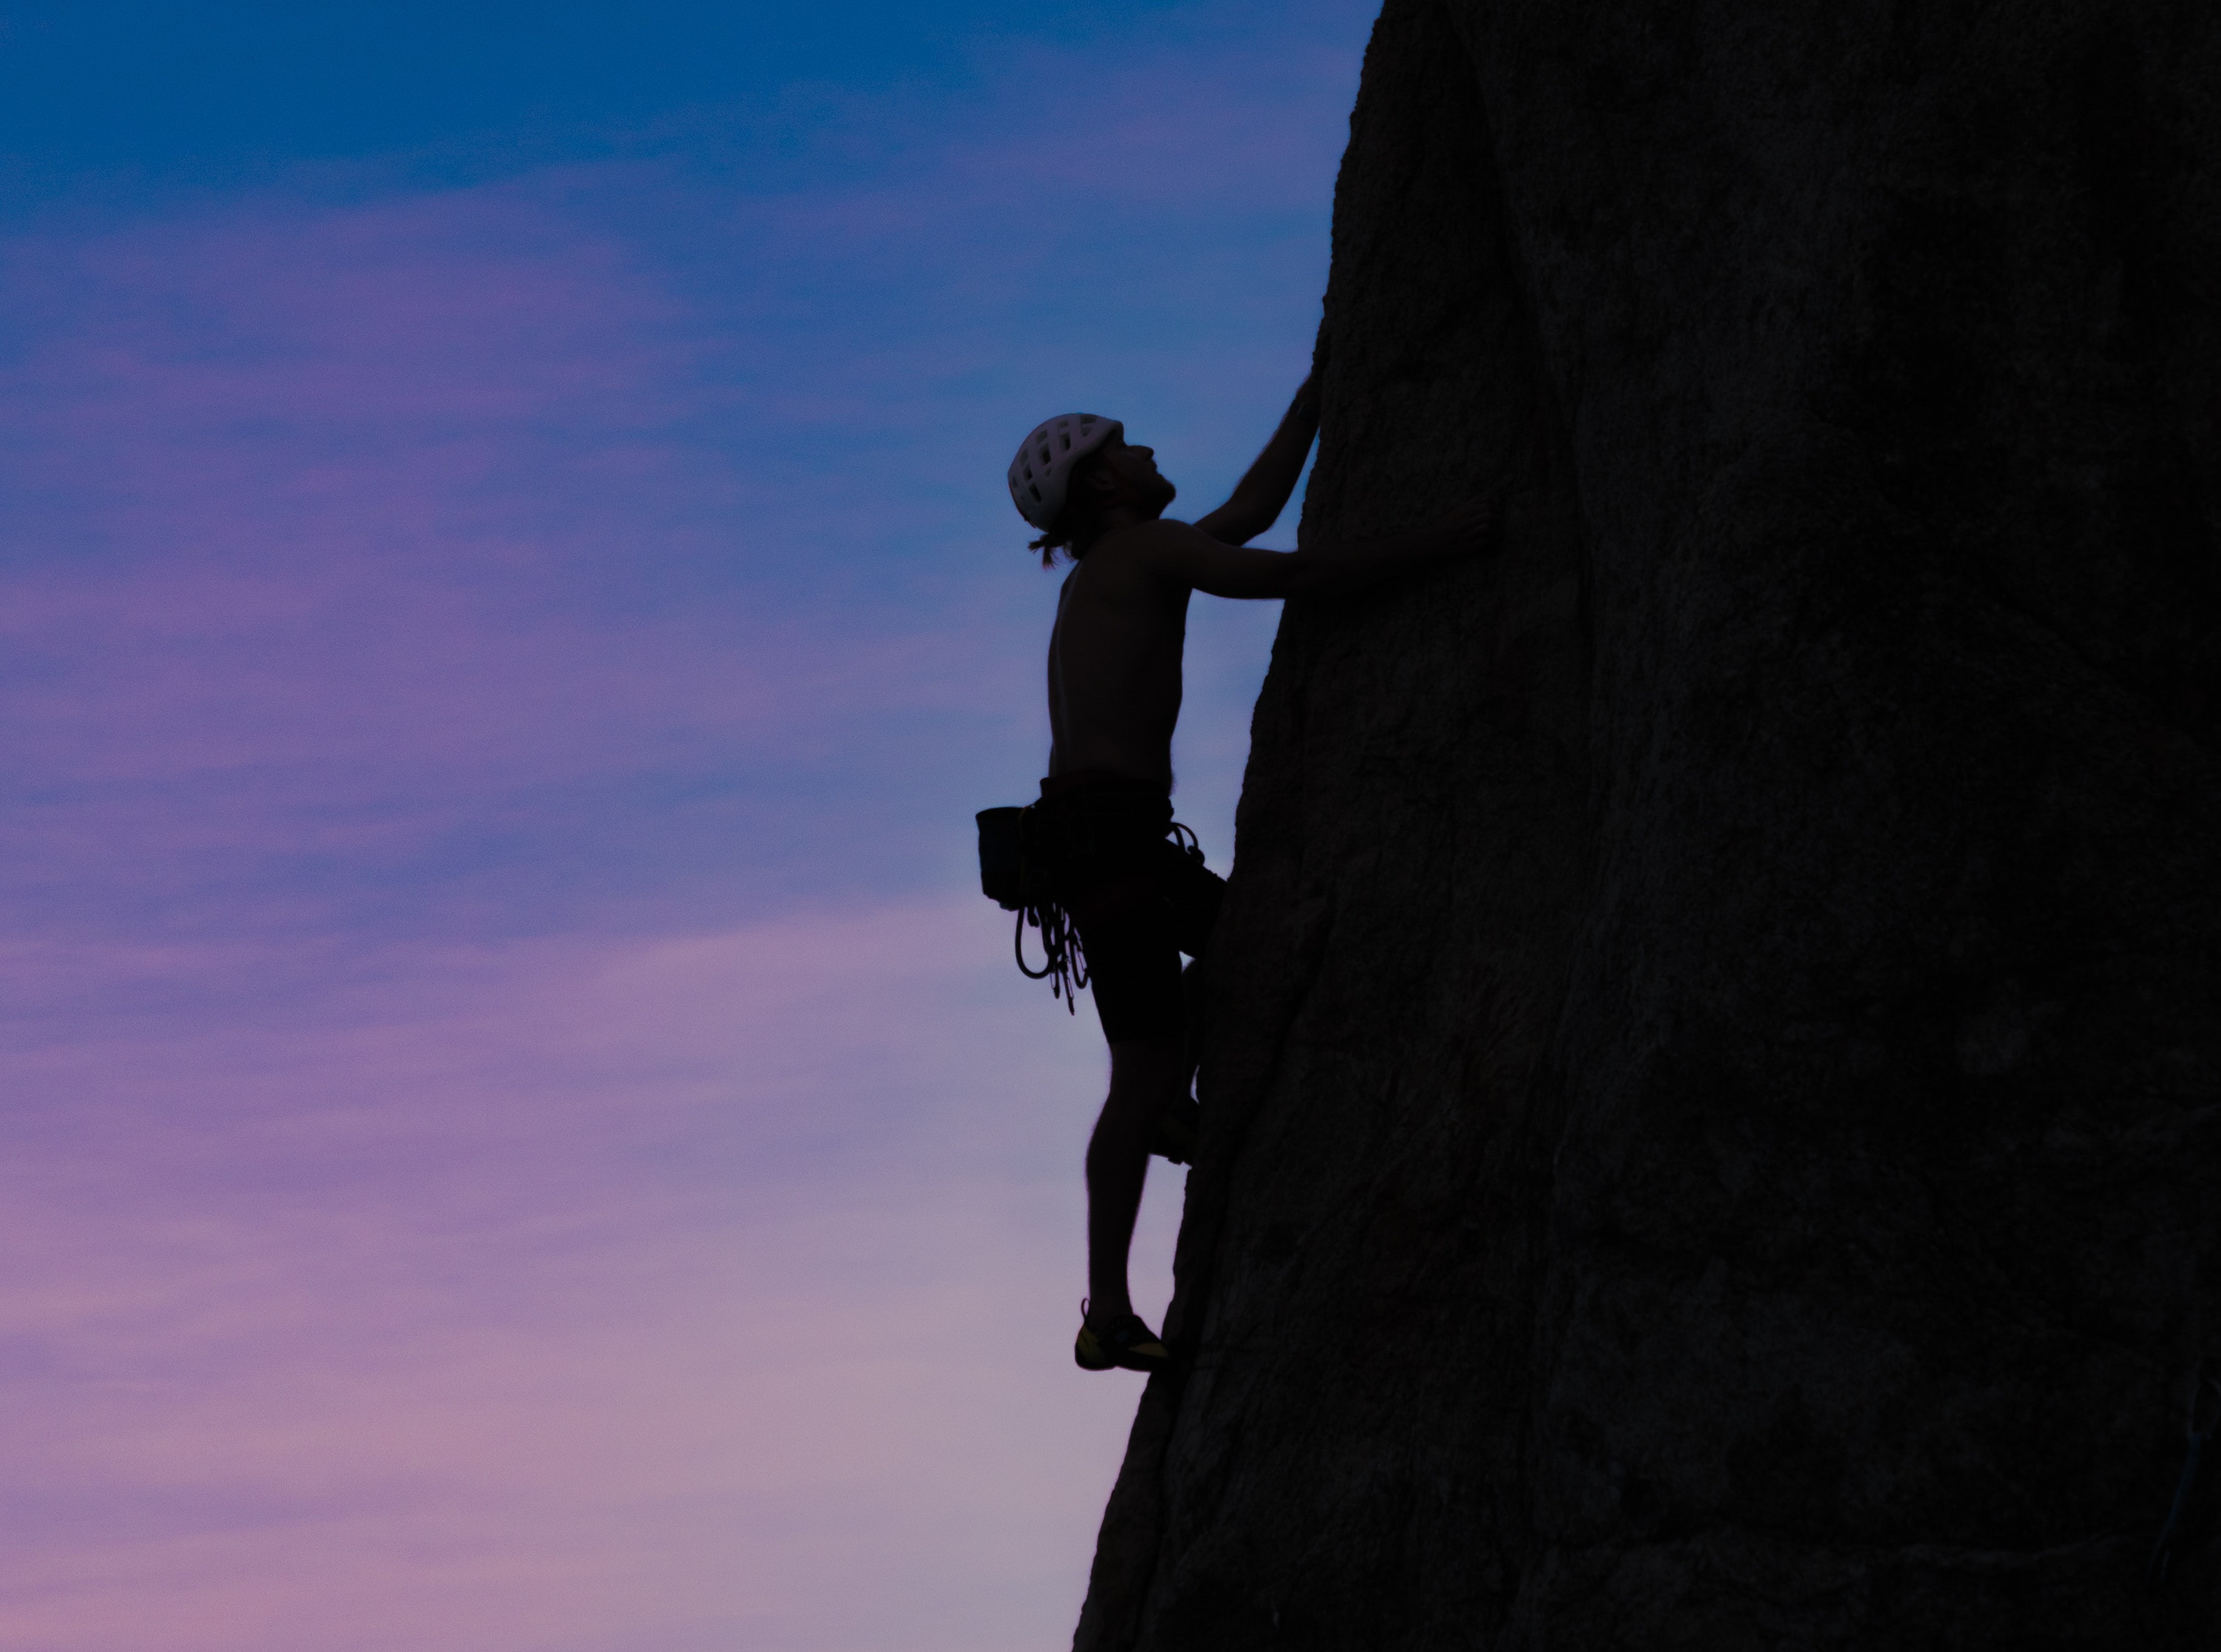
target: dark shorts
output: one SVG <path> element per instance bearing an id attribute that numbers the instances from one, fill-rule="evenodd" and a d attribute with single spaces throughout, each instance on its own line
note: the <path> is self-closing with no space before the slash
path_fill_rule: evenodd
<path id="1" fill-rule="evenodd" d="M 1199 959 L 1205 954 L 1226 884 L 1196 855 L 1168 836 L 1173 812 L 1163 790 L 1115 776 L 1075 774 L 1044 780 L 1038 815 L 1056 892 L 1080 936 L 1092 990 L 1106 1040 L 1182 1042 L 1186 1030 L 1180 954 Z"/>

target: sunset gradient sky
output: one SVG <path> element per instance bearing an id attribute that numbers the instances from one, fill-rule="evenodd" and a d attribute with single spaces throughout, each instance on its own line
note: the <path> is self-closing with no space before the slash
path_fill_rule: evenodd
<path id="1" fill-rule="evenodd" d="M 1140 1380 L 1071 1367 L 1082 1278 L 1079 1157 L 1103 1077 L 1099 1036 L 1010 967 L 1007 920 L 976 893 L 971 811 L 1029 796 L 1047 754 L 1040 666 L 1055 582 L 1030 566 L 1001 474 L 1026 427 L 1073 406 L 1123 416 L 1200 512 L 1222 498 L 1304 373 L 1326 272 L 1329 202 L 1371 0 L 1204 0 L 1174 5 L 402 4 L 0 3 L 0 1094 L 9 1129 L 0 1167 L 0 1652 L 1029 1652 L 1067 1642 Z M 1179 799 L 1220 868 L 1277 605 L 1198 604 Z M 1140 1305 L 1161 1309 L 1180 1179 L 1159 1167 L 1137 1260 Z"/>

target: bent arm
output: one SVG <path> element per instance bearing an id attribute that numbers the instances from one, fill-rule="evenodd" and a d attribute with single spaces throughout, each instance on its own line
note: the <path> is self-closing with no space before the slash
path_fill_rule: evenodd
<path id="1" fill-rule="evenodd" d="M 1313 376 L 1302 385 L 1272 438 L 1242 478 L 1226 503 L 1193 524 L 1211 539 L 1238 547 L 1270 528 L 1286 504 L 1298 479 L 1317 430 L 1319 416 Z"/>

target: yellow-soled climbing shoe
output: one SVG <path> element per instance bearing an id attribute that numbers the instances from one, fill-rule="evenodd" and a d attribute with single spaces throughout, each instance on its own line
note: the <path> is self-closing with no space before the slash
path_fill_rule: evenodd
<path id="1" fill-rule="evenodd" d="M 1083 1323 L 1075 1343 L 1074 1361 L 1083 1370 L 1099 1371 L 1119 1368 L 1150 1373 L 1167 1367 L 1171 1361 L 1170 1351 L 1137 1315 L 1129 1314 L 1122 1321 L 1100 1330 L 1088 1323 L 1083 1302 Z"/>

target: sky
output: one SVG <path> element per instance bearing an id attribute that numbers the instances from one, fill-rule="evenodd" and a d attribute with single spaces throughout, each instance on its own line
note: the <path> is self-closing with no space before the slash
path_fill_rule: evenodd
<path id="1" fill-rule="evenodd" d="M 1056 582 L 1031 561 L 1002 473 L 1028 427 L 1073 408 L 1123 417 L 1200 513 L 1224 497 L 1304 374 L 1325 279 L 1331 189 L 1373 9 L 1362 0 L 1216 0 L 1028 11 L 993 5 L 297 5 L 0 2 L 0 1652 L 1015 1652 L 1067 1641 L 1141 1379 L 1071 1366 L 1083 1278 L 1079 1161 L 1104 1078 L 1099 1034 L 1011 967 L 1008 918 L 977 894 L 971 813 L 1030 797 L 1048 748 L 1040 666 Z M 1198 603 L 1178 800 L 1221 870 L 1277 605 Z M 1156 1166 L 1136 1256 L 1136 1303 L 1153 1318 L 1167 1298 L 1181 1173 Z"/>

